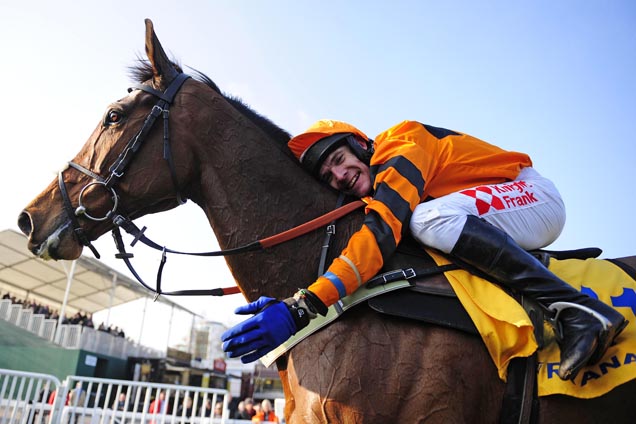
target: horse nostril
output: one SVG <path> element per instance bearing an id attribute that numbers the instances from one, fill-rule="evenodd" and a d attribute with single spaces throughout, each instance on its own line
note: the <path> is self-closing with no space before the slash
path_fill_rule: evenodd
<path id="1" fill-rule="evenodd" d="M 32 223 L 30 215 L 25 211 L 24 211 L 19 215 L 17 224 L 19 228 L 26 236 L 30 236 L 33 229 L 32 227 Z"/>

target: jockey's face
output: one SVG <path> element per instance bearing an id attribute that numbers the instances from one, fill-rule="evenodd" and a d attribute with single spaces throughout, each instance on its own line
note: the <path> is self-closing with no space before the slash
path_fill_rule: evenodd
<path id="1" fill-rule="evenodd" d="M 351 150 L 348 145 L 342 145 L 329 154 L 321 166 L 319 173 L 320 179 L 334 188 L 348 195 L 355 196 L 360 198 L 371 194 L 372 185 L 369 166 L 362 162 Z"/>

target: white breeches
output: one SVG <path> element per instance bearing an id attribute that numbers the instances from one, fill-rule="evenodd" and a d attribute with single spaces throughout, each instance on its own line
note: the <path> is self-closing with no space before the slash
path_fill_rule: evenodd
<path id="1" fill-rule="evenodd" d="M 534 168 L 524 168 L 515 181 L 498 184 L 480 186 L 453 193 L 418 205 L 415 209 L 410 222 L 410 229 L 414 237 L 424 245 L 440 250 L 446 253 L 450 253 L 458 240 L 468 215 L 475 215 L 504 231 L 524 249 L 531 250 L 544 247 L 555 241 L 560 234 L 565 224 L 565 208 L 559 192 L 551 181 L 543 177 Z"/>

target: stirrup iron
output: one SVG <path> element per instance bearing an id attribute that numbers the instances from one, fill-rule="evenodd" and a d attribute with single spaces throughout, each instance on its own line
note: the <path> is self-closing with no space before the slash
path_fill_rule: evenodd
<path id="1" fill-rule="evenodd" d="M 560 331 L 560 327 L 558 324 L 558 319 L 561 312 L 566 309 L 571 308 L 578 309 L 589 314 L 598 320 L 601 324 L 604 331 L 608 331 L 609 327 L 611 327 L 611 323 L 608 318 L 593 309 L 586 306 L 575 303 L 569 302 L 556 302 L 551 304 L 548 308 L 551 311 L 555 311 L 555 316 L 548 320 L 554 327 Z M 562 334 L 558 335 L 562 337 Z"/>

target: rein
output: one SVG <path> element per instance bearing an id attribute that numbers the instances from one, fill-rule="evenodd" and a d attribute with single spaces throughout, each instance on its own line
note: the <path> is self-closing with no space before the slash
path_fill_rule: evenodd
<path id="1" fill-rule="evenodd" d="M 167 260 L 167 253 L 195 256 L 209 257 L 226 256 L 264 250 L 297 238 L 327 225 L 327 233 L 325 241 L 322 246 L 321 263 L 322 269 L 329 245 L 330 238 L 335 232 L 335 221 L 344 216 L 365 205 L 364 201 L 358 200 L 339 207 L 325 214 L 307 222 L 272 236 L 252 242 L 236 248 L 206 252 L 186 252 L 174 250 L 163 247 L 146 237 L 144 233 L 147 227 L 140 229 L 130 220 L 120 215 L 116 215 L 113 219 L 115 226 L 112 231 L 113 238 L 119 253 L 115 255 L 117 259 L 122 259 L 140 284 L 156 294 L 155 299 L 160 295 L 183 296 L 218 296 L 239 293 L 239 288 L 235 286 L 223 288 L 207 289 L 182 290 L 167 292 L 161 291 L 161 279 L 163 268 Z M 151 287 L 143 281 L 134 268 L 130 260 L 135 255 L 126 252 L 119 227 L 134 237 L 131 246 L 133 246 L 139 241 L 151 248 L 162 251 L 162 257 L 157 273 L 156 288 Z M 343 200 L 341 196 L 339 202 Z"/>
<path id="2" fill-rule="evenodd" d="M 169 108 L 183 83 L 191 77 L 185 73 L 178 74 L 163 93 L 147 85 L 139 84 L 128 89 L 129 93 L 136 88 L 152 95 L 159 99 L 146 118 L 141 128 L 128 142 L 126 146 L 109 169 L 109 175 L 105 178 L 77 163 L 69 162 L 67 167 L 58 173 L 58 184 L 63 200 L 64 208 L 73 231 L 79 242 L 90 249 L 99 260 L 100 255 L 80 226 L 79 218 L 100 222 L 110 219 L 114 226 L 112 233 L 118 252 L 115 257 L 123 260 L 130 271 L 141 285 L 156 294 L 155 299 L 161 294 L 179 296 L 198 296 L 207 295 L 218 296 L 239 293 L 240 289 L 237 286 L 204 290 L 182 290 L 167 292 L 161 290 L 162 273 L 167 259 L 167 253 L 207 257 L 234 255 L 267 249 L 301 236 L 327 225 L 327 234 L 322 247 L 320 268 L 323 269 L 331 237 L 335 232 L 335 220 L 365 205 L 363 201 L 356 201 L 340 206 L 345 196 L 339 197 L 336 209 L 310 221 L 280 233 L 236 248 L 207 252 L 186 252 L 169 249 L 149 239 L 144 234 L 146 227 L 140 229 L 126 216 L 118 212 L 119 197 L 114 187 L 124 175 L 127 168 L 140 148 L 159 116 L 163 116 L 163 136 L 164 158 L 168 165 L 179 206 L 187 201 L 182 198 L 177 179 L 169 140 Z M 154 288 L 145 283 L 134 268 L 130 260 L 135 255 L 126 252 L 121 234 L 120 227 L 133 237 L 132 246 L 140 241 L 147 246 L 162 252 L 161 262 L 157 272 L 156 287 Z M 91 215 L 82 202 L 84 194 L 88 188 L 95 186 L 102 186 L 110 196 L 112 207 L 103 217 Z M 86 184 L 80 191 L 78 198 L 78 206 L 74 208 L 70 199 L 62 173 L 69 167 L 90 177 L 92 181 Z"/>

